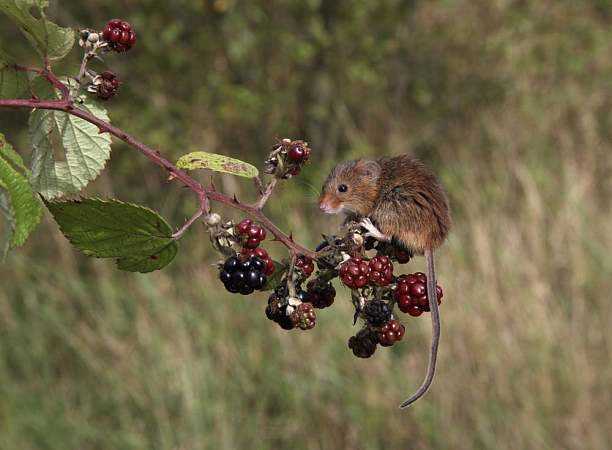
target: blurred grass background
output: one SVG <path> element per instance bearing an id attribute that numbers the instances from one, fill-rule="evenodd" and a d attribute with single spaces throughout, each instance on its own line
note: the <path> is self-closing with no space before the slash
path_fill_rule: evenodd
<path id="1" fill-rule="evenodd" d="M 139 275 L 117 272 L 110 262 L 86 259 L 73 250 L 48 216 L 29 243 L 0 266 L 0 449 L 426 449 L 612 449 L 611 293 L 612 289 L 612 2 L 608 0 L 273 1 L 203 0 L 151 1 L 93 0 L 55 4 L 50 15 L 63 25 L 100 28 L 115 15 L 134 23 L 140 41 L 130 54 L 106 60 L 124 79 L 121 95 L 108 105 L 114 122 L 173 158 L 194 149 L 230 154 L 259 164 L 276 137 L 305 138 L 314 150 L 310 165 L 297 180 L 284 184 L 266 210 L 281 227 L 312 247 L 320 233 L 332 231 L 339 221 L 319 215 L 314 200 L 325 174 L 339 159 L 410 152 L 437 170 L 449 192 L 455 221 L 452 237 L 438 255 L 439 279 L 445 290 L 439 372 L 432 391 L 411 409 L 399 413 L 396 405 L 422 381 L 431 329 L 427 317 L 405 319 L 407 334 L 400 346 L 379 350 L 371 360 L 356 360 L 345 346 L 352 329 L 352 308 L 345 294 L 320 315 L 312 333 L 283 332 L 263 316 L 266 296 L 232 297 L 222 290 L 211 265 L 216 259 L 203 232 L 192 231 L 184 238 L 177 260 L 162 273 Z M 164 182 L 164 174 L 122 143 L 116 143 L 109 169 L 88 191 L 156 207 L 177 226 L 195 209 L 193 196 Z M 25 112 L 0 111 L 0 128 L 27 158 L 29 154 Z M 216 185 L 245 199 L 252 197 L 250 183 L 216 175 Z M 0 37 L 27 59 L 32 55 L 12 37 L 17 31 L 0 16 Z M 65 66 L 73 71 L 79 59 L 76 49 Z M 423 261 L 417 259 L 406 270 L 423 270 Z"/>

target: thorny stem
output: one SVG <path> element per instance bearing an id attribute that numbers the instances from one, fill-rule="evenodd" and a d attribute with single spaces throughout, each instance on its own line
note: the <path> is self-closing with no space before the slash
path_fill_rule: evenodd
<path id="1" fill-rule="evenodd" d="M 205 213 L 210 213 L 209 203 L 206 195 L 200 194 L 200 206 L 194 215 L 178 230 L 172 235 L 173 239 L 177 240 L 181 238 L 184 233 L 188 230 L 193 223 L 197 220 Z"/>
<path id="2" fill-rule="evenodd" d="M 201 198 L 200 210 L 178 231 L 180 237 L 208 208 L 208 199 L 221 203 L 244 212 L 257 221 L 273 235 L 275 239 L 287 247 L 292 256 L 301 254 L 312 258 L 316 257 L 316 253 L 294 242 L 292 237 L 287 235 L 274 224 L 261 210 L 272 192 L 275 185 L 274 179 L 270 182 L 255 204 L 246 204 L 210 188 L 205 187 L 162 156 L 160 152 L 153 149 L 119 128 L 78 107 L 74 102 L 70 94 L 69 88 L 56 77 L 47 65 L 45 69 L 15 66 L 16 70 L 27 71 L 37 73 L 46 79 L 51 84 L 60 91 L 61 99 L 57 100 L 21 99 L 0 99 L 0 107 L 7 107 L 41 109 L 62 111 L 82 119 L 97 126 L 100 133 L 108 133 L 123 141 L 141 153 L 153 163 L 165 169 L 172 177 L 177 179 Z"/>

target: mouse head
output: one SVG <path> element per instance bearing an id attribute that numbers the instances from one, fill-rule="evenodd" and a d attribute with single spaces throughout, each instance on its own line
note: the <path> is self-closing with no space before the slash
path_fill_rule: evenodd
<path id="1" fill-rule="evenodd" d="M 379 193 L 378 180 L 382 169 L 377 161 L 361 159 L 360 160 L 344 162 L 337 165 L 332 171 L 324 183 L 319 201 L 320 209 L 328 214 L 347 213 L 352 213 L 365 216 L 369 215 L 373 209 Z"/>

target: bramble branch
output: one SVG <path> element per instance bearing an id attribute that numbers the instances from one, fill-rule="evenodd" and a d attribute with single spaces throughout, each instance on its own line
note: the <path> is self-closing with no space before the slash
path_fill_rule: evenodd
<path id="1" fill-rule="evenodd" d="M 208 208 L 208 199 L 242 211 L 258 222 L 265 228 L 280 242 L 288 248 L 292 255 L 299 254 L 311 257 L 317 256 L 314 252 L 293 241 L 292 237 L 281 231 L 261 210 L 272 193 L 276 183 L 276 179 L 271 180 L 254 204 L 248 204 L 240 202 L 211 188 L 207 188 L 191 177 L 162 156 L 160 152 L 153 149 L 119 128 L 78 107 L 71 96 L 68 86 L 61 82 L 49 68 L 41 69 L 18 66 L 14 66 L 18 70 L 36 73 L 43 77 L 53 86 L 60 91 L 61 99 L 56 100 L 22 99 L 0 99 L 0 107 L 42 109 L 62 111 L 82 119 L 97 126 L 100 133 L 108 133 L 123 141 L 138 151 L 155 164 L 165 169 L 172 177 L 177 179 L 200 197 L 200 206 L 196 214 L 175 233 L 174 238 L 180 237 Z"/>

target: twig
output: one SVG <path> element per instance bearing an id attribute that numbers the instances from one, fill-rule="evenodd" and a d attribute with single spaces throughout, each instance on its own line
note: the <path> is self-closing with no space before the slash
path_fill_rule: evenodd
<path id="1" fill-rule="evenodd" d="M 191 226 L 197 220 L 205 213 L 208 214 L 210 211 L 208 199 L 205 194 L 200 194 L 200 205 L 198 209 L 194 215 L 178 230 L 172 235 L 173 239 L 177 240 L 181 238 L 183 235 Z"/>
<path id="2" fill-rule="evenodd" d="M 278 180 L 277 178 L 273 178 L 268 184 L 265 189 L 262 193 L 258 201 L 255 203 L 255 207 L 261 210 L 263 208 L 273 192 Z"/>

